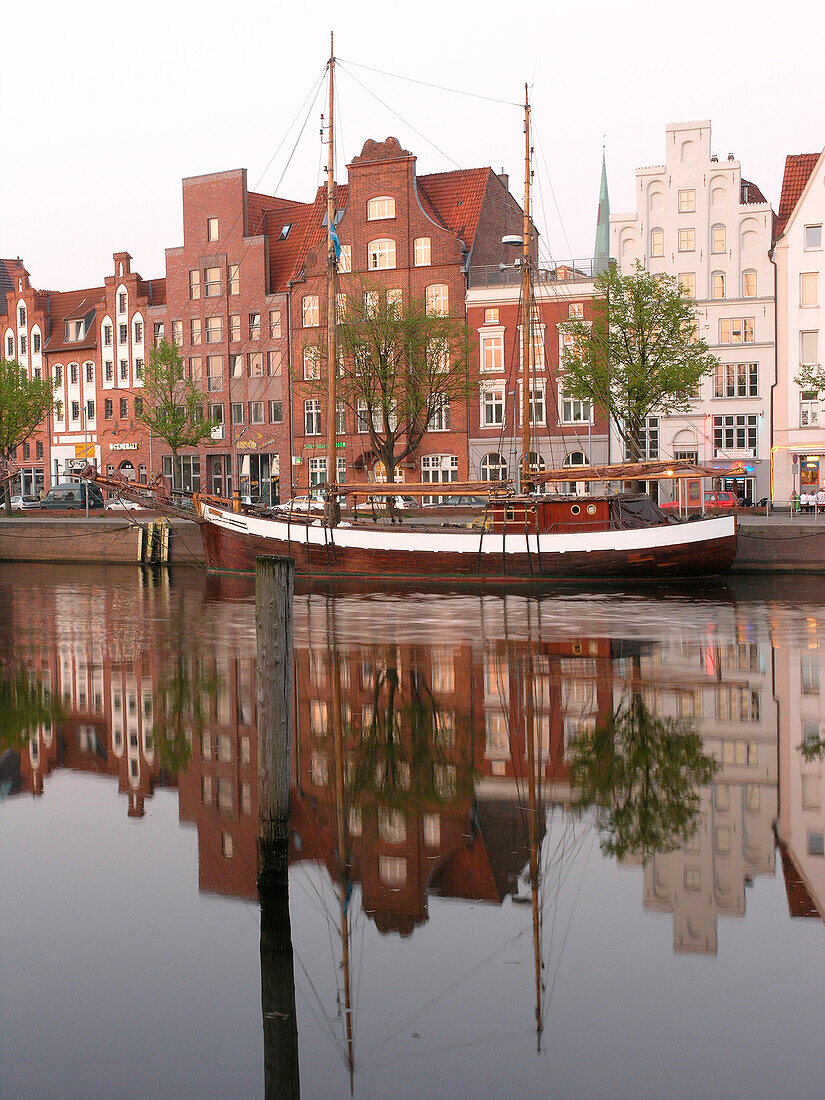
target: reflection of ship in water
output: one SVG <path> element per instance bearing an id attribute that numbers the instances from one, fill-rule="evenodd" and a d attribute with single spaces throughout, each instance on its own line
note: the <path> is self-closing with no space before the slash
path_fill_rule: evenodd
<path id="1" fill-rule="evenodd" d="M 427 896 L 484 899 L 495 904 L 518 891 L 528 860 L 523 814 L 526 797 L 526 655 L 530 650 L 530 696 L 542 797 L 563 807 L 571 799 L 567 746 L 609 716 L 626 692 L 634 660 L 650 713 L 693 722 L 720 769 L 699 795 L 697 830 L 689 842 L 647 858 L 642 872 L 645 909 L 672 914 L 674 950 L 714 952 L 718 915 L 743 915 L 747 885 L 774 870 L 773 822 L 777 815 L 777 694 L 781 726 L 779 830 L 792 914 L 825 912 L 819 760 L 806 760 L 795 747 L 821 730 L 818 618 L 778 633 L 779 614 L 761 621 L 733 603 L 714 603 L 712 612 L 687 599 L 593 597 L 374 597 L 340 594 L 334 600 L 342 692 L 349 871 L 362 906 L 381 930 L 406 934 L 427 919 Z M 23 572 L 7 566 L 3 578 L 7 614 L 0 647 L 4 667 L 20 662 L 61 705 L 60 720 L 35 727 L 20 748 L 20 790 L 41 793 L 50 770 L 64 768 L 115 776 L 130 814 L 140 814 L 157 784 L 177 784 L 181 819 L 197 827 L 201 889 L 254 899 L 257 820 L 254 637 L 250 585 L 173 572 L 169 580 L 134 572 L 127 583 L 112 584 L 112 572 L 88 570 L 70 584 L 36 584 Z M 328 598 L 300 594 L 295 601 L 296 689 L 292 861 L 337 871 L 335 802 L 330 763 Z M 187 753 L 170 753 L 171 717 L 185 733 Z"/>

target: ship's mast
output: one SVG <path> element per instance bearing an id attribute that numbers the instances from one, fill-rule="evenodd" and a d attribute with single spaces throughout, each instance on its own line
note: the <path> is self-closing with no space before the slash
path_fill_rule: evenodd
<path id="1" fill-rule="evenodd" d="M 522 265 L 522 386 L 521 400 L 522 422 L 522 462 L 521 491 L 528 494 L 533 487 L 531 474 L 530 451 L 530 390 L 533 374 L 533 323 L 531 249 L 531 173 L 530 109 L 527 84 L 525 84 L 524 120 L 525 148 Z"/>
<path id="2" fill-rule="evenodd" d="M 335 63 L 332 32 L 330 38 L 327 159 L 327 200 L 326 204 L 327 232 L 327 440 L 327 472 L 326 477 L 327 493 L 327 520 L 331 525 L 335 524 L 337 508 L 333 490 L 337 481 L 336 447 L 337 443 L 337 302 L 336 285 L 337 268 L 335 226 L 334 135 L 334 75 Z"/>

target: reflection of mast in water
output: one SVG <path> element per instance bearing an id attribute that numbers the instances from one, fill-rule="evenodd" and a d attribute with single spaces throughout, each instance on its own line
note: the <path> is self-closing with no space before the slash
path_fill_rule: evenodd
<path id="1" fill-rule="evenodd" d="M 340 927 L 341 932 L 344 997 L 344 1023 L 346 1039 L 346 1056 L 350 1079 L 350 1091 L 354 1086 L 354 1056 L 350 972 L 350 941 L 348 908 L 352 885 L 349 873 L 347 826 L 348 822 L 345 801 L 344 751 L 340 662 L 337 645 L 335 625 L 335 603 L 333 598 L 327 596 L 327 649 L 330 667 L 333 744 L 335 775 L 335 809 Z"/>
<path id="2" fill-rule="evenodd" d="M 531 639 L 528 643 L 525 666 L 525 719 L 526 729 L 528 804 L 528 839 L 535 975 L 536 1010 L 536 1027 L 539 1046 L 543 1029 L 542 1002 L 541 917 L 539 906 L 538 822 L 538 808 L 536 772 L 535 728 L 533 697 L 534 675 Z"/>

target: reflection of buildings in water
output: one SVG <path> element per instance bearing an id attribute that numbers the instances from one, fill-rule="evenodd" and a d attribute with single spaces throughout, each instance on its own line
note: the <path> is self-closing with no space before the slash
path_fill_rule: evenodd
<path id="1" fill-rule="evenodd" d="M 825 917 L 825 806 L 823 802 L 823 759 L 818 750 L 825 735 L 825 708 L 821 691 L 825 686 L 825 651 L 823 647 L 823 622 L 811 616 L 802 619 L 797 609 L 777 608 L 774 613 L 775 681 L 780 717 L 780 795 L 778 835 L 791 917 Z"/>
<path id="2" fill-rule="evenodd" d="M 650 711 L 657 716 L 690 720 L 701 734 L 705 753 L 718 761 L 719 769 L 710 785 L 702 789 L 697 829 L 690 843 L 672 852 L 655 854 L 644 867 L 644 908 L 673 914 L 673 945 L 676 952 L 717 953 L 717 916 L 745 916 L 745 888 L 757 876 L 773 874 L 775 865 L 773 826 L 777 810 L 777 711 L 773 697 L 770 641 L 753 641 L 750 624 L 736 621 L 727 628 L 709 626 L 704 639 L 678 636 L 642 647 L 638 657 L 642 692 Z M 617 692 L 626 690 L 629 657 L 617 660 Z"/>

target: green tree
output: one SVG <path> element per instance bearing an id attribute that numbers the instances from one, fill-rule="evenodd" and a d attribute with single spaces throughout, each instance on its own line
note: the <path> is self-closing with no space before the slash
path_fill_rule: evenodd
<path id="1" fill-rule="evenodd" d="M 635 462 L 645 458 L 644 437 L 647 416 L 688 412 L 691 396 L 702 378 L 713 372 L 718 361 L 703 339 L 698 338 L 694 305 L 674 276 L 649 274 L 637 261 L 634 273 L 623 277 L 614 263 L 595 279 L 594 319 L 566 321 L 563 331 L 574 338 L 562 356 L 564 395 L 590 403 L 603 411 L 625 445 L 628 460 Z"/>
<path id="2" fill-rule="evenodd" d="M 397 464 L 416 452 L 426 431 L 436 423 L 448 425 L 451 401 L 466 400 L 472 390 L 468 376 L 468 344 L 466 324 L 461 320 L 439 312 L 439 304 L 409 297 L 396 301 L 392 292 L 361 282 L 359 292 L 340 296 L 338 335 L 339 358 L 338 377 L 338 398 L 366 430 L 373 453 L 384 464 L 388 484 L 393 482 Z M 314 350 L 323 364 L 326 360 L 326 347 L 321 344 Z"/>
<path id="3" fill-rule="evenodd" d="M 31 676 L 29 670 L 22 668 L 0 668 L 0 752 L 10 748 L 19 750 L 38 725 L 54 725 L 60 716 L 60 709 L 40 680 Z"/>
<path id="4" fill-rule="evenodd" d="M 183 361 L 174 344 L 162 339 L 158 347 L 151 349 L 144 373 L 144 380 L 140 411 L 136 417 L 148 427 L 153 434 L 167 443 L 172 451 L 172 489 L 176 488 L 179 449 L 186 447 L 196 447 L 201 441 L 211 438 L 212 423 L 203 416 L 203 396 L 193 381 L 185 377 Z"/>
<path id="5" fill-rule="evenodd" d="M 12 462 L 16 448 L 29 439 L 54 406 L 53 384 L 47 379 L 29 378 L 26 371 L 17 361 L 1 358 L 0 363 L 0 457 L 6 465 Z M 7 480 L 1 482 L 6 515 L 11 515 L 11 482 Z"/>
<path id="6" fill-rule="evenodd" d="M 592 734 L 578 736 L 569 743 L 567 757 L 572 787 L 576 793 L 571 804 L 578 812 L 593 808 L 603 851 L 620 859 L 629 853 L 640 855 L 644 862 L 654 853 L 672 851 L 689 840 L 695 831 L 699 809 L 699 788 L 710 781 L 719 764 L 703 753 L 702 740 L 688 723 L 669 718 L 659 719 L 650 714 L 639 691 L 634 691 L 606 721 L 598 722 Z"/>

